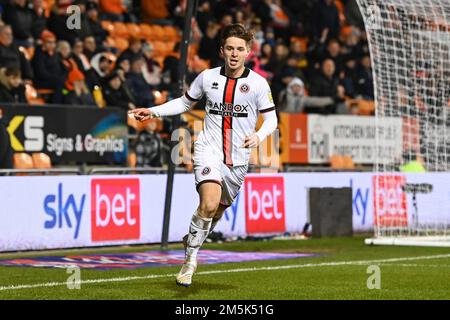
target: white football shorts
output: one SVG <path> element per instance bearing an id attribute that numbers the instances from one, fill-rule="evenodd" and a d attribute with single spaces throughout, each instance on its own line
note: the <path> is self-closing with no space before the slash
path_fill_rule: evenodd
<path id="1" fill-rule="evenodd" d="M 235 198 L 238 194 L 243 183 L 248 169 L 248 165 L 238 166 L 227 166 L 223 161 L 222 157 L 212 150 L 212 148 L 196 140 L 194 147 L 194 154 L 193 158 L 196 189 L 198 189 L 202 183 L 211 182 L 221 185 L 222 189 L 222 192 L 220 204 L 226 206 L 230 206 Z"/>

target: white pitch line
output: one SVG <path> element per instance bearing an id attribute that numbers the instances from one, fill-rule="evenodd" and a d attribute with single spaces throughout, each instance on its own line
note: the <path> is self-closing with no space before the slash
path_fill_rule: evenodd
<path id="1" fill-rule="evenodd" d="M 450 258 L 450 254 L 442 254 L 441 255 L 421 256 L 384 259 L 370 260 L 341 261 L 333 262 L 315 263 L 291 265 L 274 266 L 264 267 L 241 268 L 224 270 L 218 270 L 204 271 L 196 273 L 196 276 L 203 275 L 226 273 L 246 272 L 274 270 L 281 270 L 302 268 L 315 267 L 340 266 L 343 265 L 359 265 L 394 262 L 407 261 L 424 260 Z M 90 284 L 114 282 L 121 282 L 137 280 L 156 279 L 161 278 L 174 277 L 178 274 L 164 274 L 160 275 L 154 275 L 110 278 L 94 279 L 82 280 L 78 282 L 72 282 L 69 284 Z M 0 291 L 27 289 L 46 287 L 54 287 L 67 285 L 67 282 L 46 282 L 48 283 L 26 284 L 20 285 L 0 286 Z"/>

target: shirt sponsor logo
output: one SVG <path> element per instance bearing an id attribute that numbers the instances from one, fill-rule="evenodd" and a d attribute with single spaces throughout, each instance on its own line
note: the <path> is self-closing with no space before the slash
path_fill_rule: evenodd
<path id="1" fill-rule="evenodd" d="M 233 117 L 248 117 L 248 113 L 249 105 L 244 105 L 220 102 L 220 103 L 210 101 L 212 100 L 207 100 L 206 104 L 209 112 L 211 114 L 226 116 Z"/>

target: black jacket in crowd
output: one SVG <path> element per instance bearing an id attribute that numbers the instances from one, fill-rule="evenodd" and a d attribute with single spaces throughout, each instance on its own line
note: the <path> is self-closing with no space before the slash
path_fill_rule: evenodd
<path id="1" fill-rule="evenodd" d="M 15 44 L 12 44 L 8 47 L 0 45 L 0 68 L 4 68 L 13 67 L 17 68 L 21 70 L 22 78 L 28 80 L 33 80 L 33 75 L 32 70 L 30 64 L 22 52 L 20 52 L 18 48 Z"/>
<path id="2" fill-rule="evenodd" d="M 25 88 L 22 84 L 17 88 L 13 88 L 9 89 L 6 87 L 1 83 L 0 84 L 0 102 L 7 103 L 27 103 L 26 97 L 25 94 Z"/>
<path id="3" fill-rule="evenodd" d="M 5 23 L 10 25 L 13 31 L 14 39 L 25 40 L 33 36 L 33 22 L 34 18 L 33 11 L 27 7 L 21 7 L 15 4 L 8 4 L 4 6 L 3 15 L 3 19 Z"/>

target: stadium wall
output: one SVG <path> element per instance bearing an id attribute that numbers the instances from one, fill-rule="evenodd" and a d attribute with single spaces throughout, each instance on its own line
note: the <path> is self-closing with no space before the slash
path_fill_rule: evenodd
<path id="1" fill-rule="evenodd" d="M 144 175 L 118 176 L 54 176 L 0 177 L 1 204 L 0 209 L 0 251 L 5 251 L 149 243 L 157 243 L 161 241 L 165 194 L 166 175 Z M 249 174 L 240 193 L 216 228 L 227 236 L 265 235 L 301 232 L 308 218 L 308 187 L 353 187 L 353 230 L 358 231 L 371 231 L 374 225 L 374 185 L 378 181 L 373 173 L 346 172 L 342 173 L 294 173 L 272 174 Z M 405 194 L 400 187 L 405 183 L 429 183 L 433 185 L 433 194 L 418 194 L 419 218 L 432 221 L 444 212 L 450 212 L 450 173 L 430 173 L 426 174 L 399 174 L 395 183 L 381 185 L 385 208 L 377 208 L 381 214 L 394 216 L 399 214 L 408 216 L 413 210 L 410 194 Z M 169 242 L 179 241 L 186 232 L 192 214 L 198 203 L 198 196 L 194 187 L 194 177 L 190 174 L 176 174 L 170 224 Z"/>

